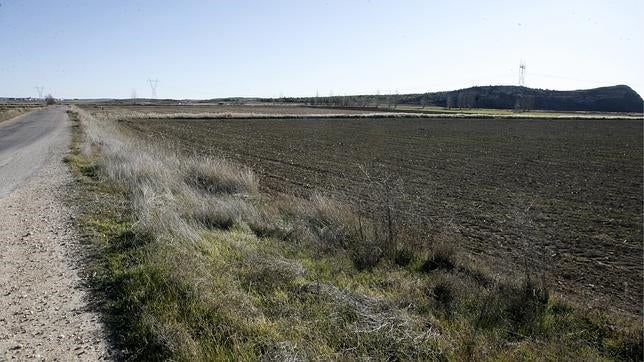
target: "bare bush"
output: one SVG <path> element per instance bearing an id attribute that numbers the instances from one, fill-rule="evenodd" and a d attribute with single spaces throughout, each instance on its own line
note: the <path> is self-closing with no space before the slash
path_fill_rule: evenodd
<path id="1" fill-rule="evenodd" d="M 405 217 L 402 213 L 402 205 L 408 197 L 405 191 L 402 179 L 390 173 L 378 173 L 362 165 L 359 166 L 364 178 L 363 187 L 359 194 L 359 199 L 375 201 L 376 208 L 370 210 L 360 201 L 359 210 L 361 214 L 367 215 L 377 223 L 377 230 L 380 234 L 379 238 L 382 242 L 383 253 L 389 258 L 401 265 L 405 265 L 409 263 L 418 249 L 418 240 L 408 237 L 407 226 L 404 221 Z"/>

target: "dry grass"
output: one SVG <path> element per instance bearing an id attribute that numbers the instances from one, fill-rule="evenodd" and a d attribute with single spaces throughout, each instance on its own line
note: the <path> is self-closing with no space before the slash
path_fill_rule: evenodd
<path id="1" fill-rule="evenodd" d="M 104 291 L 106 312 L 121 345 L 132 359 L 215 360 L 230 359 L 259 360 L 341 359 L 411 360 L 514 359 L 562 358 L 567 359 L 634 359 L 642 355 L 641 329 L 618 326 L 600 316 L 584 315 L 550 295 L 546 289 L 529 279 L 519 282 L 500 281 L 487 276 L 458 258 L 457 242 L 452 235 L 437 236 L 429 253 L 409 248 L 407 254 L 390 253 L 393 234 L 378 219 L 362 217 L 345 204 L 316 193 L 307 199 L 260 194 L 256 177 L 250 169 L 215 158 L 181 156 L 165 149 L 163 143 L 145 142 L 122 131 L 115 120 L 122 116 L 94 115 L 75 107 L 72 115 L 78 119 L 84 133 L 68 161 L 79 173 L 80 180 L 93 187 L 86 196 L 97 203 L 81 221 L 102 249 L 95 284 Z M 402 240 L 394 240 L 397 250 L 408 244 Z M 120 208 L 112 199 L 126 200 Z"/>
<path id="2" fill-rule="evenodd" d="M 27 112 L 35 110 L 39 108 L 38 106 L 30 105 L 0 105 L 0 122 L 2 122 L 11 119 Z"/>

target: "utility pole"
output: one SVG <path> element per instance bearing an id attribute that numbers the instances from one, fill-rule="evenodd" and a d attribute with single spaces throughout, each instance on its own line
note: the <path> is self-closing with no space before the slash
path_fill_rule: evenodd
<path id="1" fill-rule="evenodd" d="M 525 77 L 526 65 L 524 61 L 523 60 L 520 62 L 519 69 L 519 86 L 525 86 Z"/>
<path id="2" fill-rule="evenodd" d="M 515 112 L 521 111 L 527 108 L 526 100 L 526 96 L 524 96 L 524 89 L 519 89 L 516 100 L 515 105 Z M 521 59 L 519 67 L 519 83 L 520 88 L 525 86 L 525 76 L 526 66 L 525 62 Z"/>
<path id="3" fill-rule="evenodd" d="M 38 99 L 43 99 L 44 89 L 44 87 L 42 86 L 36 86 L 35 88 L 37 91 L 38 95 Z"/>
<path id="4" fill-rule="evenodd" d="M 157 96 L 157 88 L 159 81 L 158 79 L 148 79 L 148 82 L 151 88 L 151 98 L 155 99 Z"/>

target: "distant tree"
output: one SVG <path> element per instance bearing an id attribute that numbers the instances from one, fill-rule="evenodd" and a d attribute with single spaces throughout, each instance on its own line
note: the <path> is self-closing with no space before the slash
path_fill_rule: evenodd
<path id="1" fill-rule="evenodd" d="M 456 99 L 456 103 L 458 108 L 471 108 L 473 107 L 475 102 L 475 98 L 476 98 L 474 94 L 470 92 L 459 92 Z"/>
<path id="2" fill-rule="evenodd" d="M 467 94 L 466 101 L 466 107 L 469 108 L 474 108 L 476 104 L 476 95 L 473 93 L 472 92 L 468 92 Z"/>
<path id="3" fill-rule="evenodd" d="M 56 101 L 54 97 L 50 94 L 48 94 L 45 98 L 45 103 L 48 105 L 52 105 L 56 104 Z"/>
<path id="4" fill-rule="evenodd" d="M 454 107 L 454 103 L 455 103 L 453 95 L 452 96 L 451 94 L 447 96 L 446 103 L 446 108 L 450 109 Z"/>
<path id="5" fill-rule="evenodd" d="M 392 108 L 396 109 L 398 104 L 399 99 L 398 90 L 396 90 L 394 95 L 393 98 L 393 106 Z"/>
<path id="6" fill-rule="evenodd" d="M 529 95 L 519 94 L 516 99 L 515 105 L 513 110 L 517 112 L 522 111 L 528 111 L 533 109 L 535 101 L 534 97 Z"/>
<path id="7" fill-rule="evenodd" d="M 528 111 L 534 109 L 535 101 L 535 100 L 534 96 L 528 95 L 523 97 L 523 109 L 524 111 Z"/>
<path id="8" fill-rule="evenodd" d="M 459 108 L 463 108 L 464 104 L 464 96 L 463 92 L 459 92 L 457 95 L 456 100 L 456 107 Z"/>

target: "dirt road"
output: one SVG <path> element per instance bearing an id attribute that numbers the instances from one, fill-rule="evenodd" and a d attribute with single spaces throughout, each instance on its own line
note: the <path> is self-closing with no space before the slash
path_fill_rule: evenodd
<path id="1" fill-rule="evenodd" d="M 64 107 L 50 107 L 24 115 L 0 125 L 0 360 L 91 360 L 110 359 L 104 331 L 96 313 L 89 308 L 89 296 L 78 275 L 79 251 L 78 238 L 74 235 L 73 216 L 61 200 L 70 190 L 72 179 L 62 161 L 69 143 L 69 124 Z"/>

